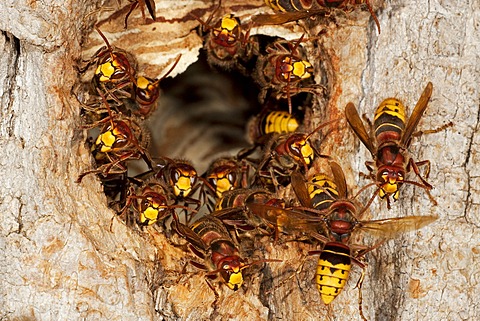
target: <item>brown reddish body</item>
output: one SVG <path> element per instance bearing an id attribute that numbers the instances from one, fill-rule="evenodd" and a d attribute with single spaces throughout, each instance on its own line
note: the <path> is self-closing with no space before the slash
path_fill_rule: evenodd
<path id="1" fill-rule="evenodd" d="M 197 236 L 189 235 L 186 240 L 190 240 L 192 252 L 199 253 L 195 250 L 204 250 L 205 266 L 209 272 L 208 275 L 213 276 L 218 273 L 222 278 L 224 283 L 231 289 L 235 291 L 239 289 L 243 282 L 242 272 L 241 271 L 244 266 L 243 260 L 240 256 L 240 252 L 234 244 L 227 230 L 220 220 L 210 215 L 201 218 L 191 226 L 191 231 Z"/>
<path id="2" fill-rule="evenodd" d="M 274 224 L 279 221 L 292 232 L 307 234 L 323 243 L 323 247 L 318 250 L 310 251 L 308 255 L 320 255 L 315 278 L 321 299 L 328 306 L 341 292 L 347 282 L 352 263 L 362 268 L 362 274 L 357 284 L 359 291 L 359 312 L 362 319 L 366 320 L 363 314 L 361 289 L 366 265 L 363 261 L 363 256 L 370 251 L 374 250 L 383 243 L 384 239 L 392 237 L 399 233 L 418 229 L 436 220 L 437 216 L 413 216 L 371 221 L 362 221 L 357 218 L 362 216 L 366 209 L 359 211 L 353 199 L 348 197 L 345 177 L 342 169 L 336 162 L 330 161 L 330 165 L 334 178 L 332 184 L 328 184 L 328 189 L 336 192 L 328 192 L 334 202 L 326 209 L 320 211 L 312 207 L 312 200 L 310 195 L 318 195 L 318 193 L 309 194 L 303 176 L 297 172 L 292 175 L 292 186 L 302 206 L 297 208 L 284 209 L 258 204 L 252 204 L 248 206 L 250 210 L 255 211 L 258 215 Z M 382 237 L 382 240 L 372 246 L 367 246 L 355 244 L 351 241 L 351 235 L 358 229 Z M 322 179 L 328 180 L 325 175 L 319 174 Z M 320 193 L 328 193 L 325 189 Z M 271 215 L 272 211 L 277 215 Z M 323 184 L 319 189 L 324 188 Z"/>
<path id="3" fill-rule="evenodd" d="M 390 195 L 396 201 L 399 197 L 399 189 L 405 182 L 425 189 L 433 204 L 437 204 L 429 192 L 433 187 L 426 181 L 430 171 L 430 161 L 426 160 L 418 162 L 414 161 L 408 152 L 415 129 L 427 107 L 428 102 L 431 96 L 433 86 L 430 81 L 425 88 L 415 107 L 407 121 L 405 114 L 405 107 L 398 99 L 394 98 L 385 99 L 376 110 L 374 118 L 373 133 L 369 135 L 353 103 L 346 104 L 345 114 L 348 122 L 358 137 L 371 153 L 373 160 L 365 163 L 374 182 L 366 187 L 376 185 L 378 189 L 369 201 L 372 202 L 377 193 L 382 199 L 386 198 L 388 208 L 390 208 Z M 404 176 L 412 169 L 421 182 L 407 181 Z M 449 123 L 437 129 L 428 131 L 433 134 L 453 124 Z M 420 175 L 419 166 L 425 166 L 425 178 Z"/>
<path id="4" fill-rule="evenodd" d="M 259 260 L 246 264 L 241 256 L 238 247 L 232 239 L 229 233 L 221 221 L 213 215 L 206 215 L 194 223 L 189 227 L 179 222 L 178 217 L 174 216 L 176 230 L 190 243 L 190 249 L 199 257 L 203 259 L 204 263 L 191 261 L 191 264 L 206 271 L 206 279 L 207 283 L 214 292 L 217 300 L 218 294 L 209 280 L 214 279 L 219 275 L 224 283 L 231 289 L 235 291 L 239 289 L 243 283 L 243 279 L 242 270 L 251 265 L 269 261 L 279 261 L 277 260 Z"/>

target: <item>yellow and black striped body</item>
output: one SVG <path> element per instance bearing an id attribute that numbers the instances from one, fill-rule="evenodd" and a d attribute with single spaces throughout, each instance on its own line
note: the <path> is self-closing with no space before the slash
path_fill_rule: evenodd
<path id="1" fill-rule="evenodd" d="M 400 101 L 394 98 L 390 98 L 383 101 L 376 110 L 374 118 L 374 126 L 375 136 L 377 143 L 377 147 L 380 148 L 386 143 L 394 141 L 400 141 L 405 129 L 405 107 Z"/>
<path id="2" fill-rule="evenodd" d="M 400 142 L 404 133 L 406 124 L 405 109 L 404 105 L 397 99 L 393 98 L 389 98 L 384 100 L 376 110 L 374 120 L 374 128 L 377 147 L 376 164 L 377 168 L 376 179 L 380 184 L 379 194 L 381 198 L 391 195 L 396 201 L 399 197 L 398 190 L 404 179 L 406 170 L 406 159 L 400 148 Z"/>
<path id="3" fill-rule="evenodd" d="M 232 14 L 227 14 L 220 19 L 211 32 L 212 37 L 212 41 L 219 45 L 223 47 L 231 47 L 239 45 L 241 41 L 241 35 L 240 20 Z M 231 54 L 235 54 L 235 52 L 231 52 Z"/>
<path id="4" fill-rule="evenodd" d="M 340 293 L 345 286 L 348 278 L 351 267 L 351 259 L 350 248 L 345 244 L 338 242 L 327 242 L 325 245 L 319 258 L 315 280 L 323 302 L 327 304 L 331 303 Z"/>
<path id="5" fill-rule="evenodd" d="M 322 174 L 317 174 L 310 178 L 307 184 L 307 187 L 310 198 L 312 201 L 312 205 L 315 209 L 319 210 L 323 210 L 329 208 L 331 204 L 339 198 L 337 186 L 331 179 L 326 176 Z"/>
<path id="6" fill-rule="evenodd" d="M 287 163 L 291 168 L 300 168 L 305 167 L 309 168 L 313 163 L 314 158 L 315 154 L 314 150 L 310 144 L 308 140 L 308 135 L 304 134 L 293 134 L 285 136 L 284 142 L 280 139 L 278 140 L 282 142 L 276 146 L 275 151 L 277 154 L 279 163 L 283 163 L 285 168 Z M 289 158 L 287 162 L 281 160 L 285 158 Z"/>
<path id="7" fill-rule="evenodd" d="M 296 118 L 289 113 L 284 111 L 272 111 L 263 118 L 261 122 L 261 127 L 265 132 L 262 134 L 277 133 L 281 134 L 286 133 L 290 133 L 294 132 L 298 128 L 299 124 Z"/>
<path id="8" fill-rule="evenodd" d="M 285 111 L 271 111 L 267 112 L 264 112 L 256 116 L 251 119 L 248 125 L 248 131 L 251 144 L 252 143 L 262 143 L 269 135 L 276 134 L 282 134 L 293 133 L 298 129 L 299 125 L 299 121 L 291 114 Z"/>

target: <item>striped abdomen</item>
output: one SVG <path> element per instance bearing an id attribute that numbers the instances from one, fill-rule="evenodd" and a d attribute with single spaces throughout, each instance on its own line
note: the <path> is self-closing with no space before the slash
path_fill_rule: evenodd
<path id="1" fill-rule="evenodd" d="M 262 121 L 261 127 L 265 133 L 263 134 L 278 133 L 280 134 L 287 133 L 295 132 L 299 125 L 297 119 L 294 118 L 290 113 L 282 111 L 272 111 L 266 115 L 266 116 Z"/>
<path id="2" fill-rule="evenodd" d="M 315 209 L 319 210 L 323 210 L 329 208 L 330 206 L 339 196 L 336 184 L 332 180 L 326 176 L 322 174 L 317 174 L 310 178 L 307 184 L 308 191 L 310 198 L 312 201 L 312 205 Z"/>
<path id="3" fill-rule="evenodd" d="M 399 100 L 392 98 L 384 100 L 379 106 L 375 112 L 374 123 L 375 135 L 377 142 L 377 146 L 381 146 L 383 143 L 393 141 L 399 141 L 403 134 L 405 127 L 405 107 Z"/>
<path id="4" fill-rule="evenodd" d="M 343 243 L 335 242 L 328 242 L 325 246 L 319 258 L 315 280 L 323 302 L 327 304 L 331 303 L 342 290 L 346 283 L 351 267 L 350 248 Z"/>

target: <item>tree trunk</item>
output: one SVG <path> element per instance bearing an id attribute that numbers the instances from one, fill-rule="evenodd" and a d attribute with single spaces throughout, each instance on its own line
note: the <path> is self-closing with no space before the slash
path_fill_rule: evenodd
<path id="1" fill-rule="evenodd" d="M 156 0 L 158 22 L 145 24 L 138 9 L 133 12 L 128 29 L 123 30 L 123 20 L 130 4 L 122 2 L 120 14 L 97 10 L 93 1 L 26 2 L 0 2 L 0 89 L 1 99 L 0 144 L 2 151 L 0 173 L 0 240 L 3 260 L 0 264 L 0 319 L 7 320 L 321 320 L 360 320 L 356 283 L 362 269 L 355 266 L 345 289 L 328 309 L 321 301 L 313 281 L 317 256 L 309 257 L 300 273 L 282 283 L 299 265 L 307 250 L 302 245 L 288 243 L 278 246 L 265 241 L 265 256 L 285 261 L 248 268 L 244 287 L 235 293 L 224 286 L 217 287 L 220 297 L 218 304 L 213 307 L 214 296 L 201 273 L 180 273 L 192 255 L 173 245 L 153 227 L 137 232 L 115 217 L 114 212 L 107 207 L 100 182 L 93 175 L 76 184 L 77 175 L 93 166 L 79 115 L 80 106 L 76 98 L 79 80 L 75 66 L 83 59 L 88 59 L 102 43 L 91 27 L 98 21 L 112 44 L 132 52 L 149 77 L 160 77 L 179 52 L 183 55 L 172 75 L 180 73 L 196 60 L 202 40 L 194 29 L 198 24 L 190 12 L 206 20 L 216 5 L 209 2 Z M 438 203 L 435 207 L 421 188 L 406 184 L 401 191 L 400 199 L 389 212 L 381 200 L 374 200 L 368 218 L 377 219 L 410 215 L 438 215 L 438 220 L 432 225 L 389 241 L 365 256 L 368 264 L 362 290 L 364 315 L 370 320 L 472 320 L 480 317 L 476 300 L 480 293 L 479 242 L 475 239 L 480 223 L 478 189 L 478 144 L 479 98 L 480 7 L 477 1 L 392 0 L 387 2 L 371 1 L 381 25 L 380 35 L 367 10 L 358 9 L 346 14 L 335 10 L 328 19 L 309 19 L 281 26 L 255 28 L 252 32 L 294 39 L 306 32 L 306 47 L 317 70 L 316 80 L 326 85 L 328 101 L 315 103 L 311 126 L 343 115 L 345 105 L 351 101 L 371 120 L 375 108 L 386 97 L 402 99 L 410 114 L 428 80 L 434 84 L 432 99 L 418 129 L 433 129 L 452 121 L 454 126 L 437 133 L 414 138 L 410 151 L 417 161 L 427 159 L 431 161 L 430 183 L 436 188 L 431 193 Z M 364 163 L 371 156 L 344 122 L 322 142 L 322 152 L 340 160 L 352 192 L 369 182 L 357 174 L 366 171 Z M 233 11 L 245 22 L 253 14 L 272 11 L 260 0 L 248 0 L 241 4 L 225 1 L 225 12 Z M 114 2 L 101 8 L 119 10 L 118 4 Z M 364 202 L 371 196 L 361 194 Z"/>

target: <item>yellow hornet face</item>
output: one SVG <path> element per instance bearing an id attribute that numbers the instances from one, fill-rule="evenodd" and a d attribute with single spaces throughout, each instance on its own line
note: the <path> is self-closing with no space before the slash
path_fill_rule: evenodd
<path id="1" fill-rule="evenodd" d="M 313 162 L 314 152 L 311 146 L 308 141 L 304 140 L 299 140 L 292 144 L 292 149 L 296 154 L 298 153 L 299 158 L 304 159 L 302 160 L 306 163 L 305 164 L 309 165 Z"/>
<path id="2" fill-rule="evenodd" d="M 133 136 L 127 124 L 122 121 L 115 121 L 113 128 L 110 126 L 103 132 L 97 137 L 95 144 L 96 148 L 100 147 L 100 152 L 105 153 L 120 149 L 126 146 Z"/>
<path id="3" fill-rule="evenodd" d="M 222 276 L 226 282 L 227 286 L 231 289 L 235 291 L 236 291 L 242 286 L 243 282 L 243 277 L 242 272 L 240 266 L 236 266 L 232 267 L 228 264 L 223 265 L 223 271 L 221 272 Z"/>
<path id="4" fill-rule="evenodd" d="M 265 120 L 265 126 L 264 128 L 265 134 L 274 133 L 291 133 L 297 130 L 299 124 L 296 118 L 295 118 L 289 113 L 285 111 L 273 111 L 268 114 Z"/>
<path id="5" fill-rule="evenodd" d="M 239 39 L 240 35 L 240 21 L 231 14 L 228 14 L 223 17 L 218 25 L 212 31 L 213 38 L 216 43 L 222 46 L 226 47 L 235 45 Z"/>
<path id="6" fill-rule="evenodd" d="M 218 198 L 221 198 L 224 192 L 232 190 L 235 188 L 235 184 L 234 186 L 235 180 L 234 175 L 230 173 L 221 177 L 220 178 L 220 174 L 217 178 L 211 179 L 214 181 L 215 187 L 215 191 Z"/>
<path id="7" fill-rule="evenodd" d="M 241 262 L 240 258 L 235 255 L 224 259 L 222 263 L 218 262 L 220 267 L 219 272 L 222 278 L 229 288 L 236 291 L 241 287 L 243 283 L 243 279 L 242 270 L 245 266 L 245 264 Z"/>
<path id="8" fill-rule="evenodd" d="M 95 76 L 99 81 L 104 83 L 107 82 L 118 83 L 127 80 L 130 75 L 130 71 L 131 67 L 129 62 L 127 58 L 124 54 L 118 53 L 112 53 L 107 55 L 105 59 L 98 65 L 95 71 Z"/>
<path id="9" fill-rule="evenodd" d="M 194 182 L 194 178 L 193 177 L 189 177 L 181 176 L 183 177 L 179 177 L 178 181 L 174 184 L 174 192 L 176 196 L 185 197 L 189 195 L 192 189 L 192 186 Z"/>
<path id="10" fill-rule="evenodd" d="M 316 278 L 316 284 L 323 302 L 328 305 L 338 296 L 344 287 L 347 281 L 351 267 L 350 250 L 346 245 L 336 242 L 328 242 L 325 246 L 323 251 L 320 256 L 317 267 Z"/>
<path id="11" fill-rule="evenodd" d="M 140 206 L 140 223 L 144 225 L 151 225 L 155 223 L 160 219 L 162 219 L 165 215 L 166 203 L 166 199 L 162 196 L 156 193 L 147 193 L 146 195 L 144 194 L 145 198 L 142 202 Z"/>
<path id="12" fill-rule="evenodd" d="M 395 201 L 399 199 L 399 187 L 403 184 L 404 178 L 404 173 L 386 169 L 380 173 L 380 177 L 379 181 L 384 182 L 380 186 L 379 196 L 382 198 L 391 195 Z"/>
<path id="13" fill-rule="evenodd" d="M 290 156 L 294 158 L 297 162 L 301 160 L 305 165 L 310 166 L 313 161 L 314 157 L 314 151 L 307 139 L 307 136 L 302 134 L 296 134 L 291 136 L 291 137 L 287 139 L 286 143 L 288 147 Z"/>
<path id="14" fill-rule="evenodd" d="M 228 14 L 224 16 L 221 21 L 221 29 L 223 29 L 231 33 L 232 32 L 239 26 L 239 23 L 237 18 L 234 18 L 232 14 Z"/>
<path id="15" fill-rule="evenodd" d="M 116 138 L 115 134 L 113 130 L 109 130 L 99 135 L 94 145 L 101 146 L 100 151 L 103 153 L 110 152 L 112 149 L 112 147 L 116 140 Z"/>
<path id="16" fill-rule="evenodd" d="M 114 64 L 110 61 L 107 62 L 98 66 L 95 72 L 96 76 L 97 74 L 101 82 L 106 82 L 110 81 L 112 76 L 116 70 Z"/>
<path id="17" fill-rule="evenodd" d="M 313 70 L 313 66 L 308 61 L 302 60 L 303 61 L 295 62 L 293 65 L 293 74 L 297 77 L 301 79 L 305 79 L 311 77 Z"/>
<path id="18" fill-rule="evenodd" d="M 197 174 L 195 170 L 191 166 L 187 165 L 181 165 L 174 170 L 171 179 L 171 184 L 173 188 L 175 196 L 180 197 L 187 197 L 190 193 L 196 181 Z"/>
<path id="19" fill-rule="evenodd" d="M 241 287 L 243 283 L 243 278 L 241 270 L 236 273 L 232 273 L 230 276 L 229 282 L 227 284 L 229 288 L 235 291 L 236 291 Z"/>
<path id="20" fill-rule="evenodd" d="M 301 153 L 303 157 L 304 161 L 307 165 L 309 165 L 313 162 L 314 152 L 310 144 L 306 141 L 305 140 L 305 144 L 301 147 Z"/>
<path id="21" fill-rule="evenodd" d="M 386 99 L 380 104 L 375 113 L 374 120 L 375 122 L 381 116 L 385 114 L 391 115 L 393 117 L 399 118 L 404 124 L 405 122 L 405 107 L 398 99 L 392 98 L 388 98 L 390 99 Z"/>
<path id="22" fill-rule="evenodd" d="M 284 81 L 288 81 L 293 82 L 297 81 L 311 77 L 313 70 L 313 66 L 309 62 L 304 60 L 298 61 L 289 56 L 285 56 L 278 65 L 277 68 L 278 77 Z"/>

